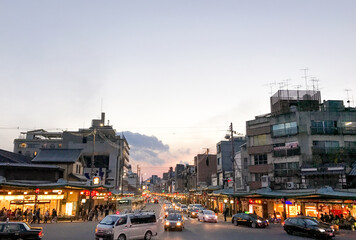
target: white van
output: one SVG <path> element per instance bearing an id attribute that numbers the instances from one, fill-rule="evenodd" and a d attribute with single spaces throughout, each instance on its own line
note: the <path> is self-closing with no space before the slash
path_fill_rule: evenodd
<path id="1" fill-rule="evenodd" d="M 150 240 L 152 237 L 157 235 L 157 225 L 155 213 L 151 212 L 143 212 L 145 213 L 128 214 L 124 214 L 116 215 L 118 214 L 110 215 L 106 216 L 97 226 L 95 230 L 95 234 L 96 240 L 118 240 L 141 239 Z"/>

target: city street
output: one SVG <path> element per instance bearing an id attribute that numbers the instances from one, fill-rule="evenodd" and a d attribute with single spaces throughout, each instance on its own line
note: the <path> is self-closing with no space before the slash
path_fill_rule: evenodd
<path id="1" fill-rule="evenodd" d="M 158 219 L 158 236 L 153 239 L 186 240 L 200 239 L 205 240 L 212 239 L 216 240 L 221 239 L 244 239 L 259 240 L 276 239 L 280 240 L 287 239 L 309 239 L 299 236 L 293 236 L 287 235 L 279 224 L 273 225 L 265 229 L 254 229 L 240 226 L 236 227 L 229 222 L 207 223 L 198 222 L 197 219 L 186 218 L 185 228 L 182 232 L 178 231 L 171 231 L 165 232 L 163 229 L 163 219 Z M 61 240 L 94 239 L 94 232 L 97 222 L 80 222 L 76 223 L 71 223 L 43 224 L 38 225 L 44 228 L 44 239 L 57 240 Z M 347 239 L 356 239 L 356 232 L 348 231 L 341 231 L 334 239 L 346 240 Z M 161 205 L 155 204 L 148 204 L 145 210 L 152 210 L 156 212 L 157 218 L 163 213 Z"/>

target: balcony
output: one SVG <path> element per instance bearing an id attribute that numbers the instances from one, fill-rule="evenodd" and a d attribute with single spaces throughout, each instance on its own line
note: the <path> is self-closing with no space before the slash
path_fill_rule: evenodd
<path id="1" fill-rule="evenodd" d="M 314 147 L 316 146 L 312 147 L 312 151 L 313 155 L 322 155 L 335 154 L 339 153 L 341 149 L 340 147 L 327 148 L 319 147 Z"/>
<path id="2" fill-rule="evenodd" d="M 340 133 L 339 128 L 337 127 L 311 127 L 311 134 L 314 135 L 336 135 Z"/>
<path id="3" fill-rule="evenodd" d="M 291 169 L 277 169 L 279 170 L 275 170 L 274 173 L 275 177 L 294 177 L 299 175 L 299 170 Z"/>
<path id="4" fill-rule="evenodd" d="M 258 165 L 252 165 L 248 166 L 248 169 L 250 173 L 261 173 L 272 172 L 273 170 L 273 165 L 271 164 L 262 164 Z"/>
<path id="5" fill-rule="evenodd" d="M 274 150 L 273 153 L 273 157 L 286 157 L 299 155 L 301 154 L 300 147 L 296 148 L 294 148 L 278 150 Z"/>
<path id="6" fill-rule="evenodd" d="M 345 127 L 341 128 L 341 130 L 342 134 L 347 135 L 356 135 L 356 127 Z"/>

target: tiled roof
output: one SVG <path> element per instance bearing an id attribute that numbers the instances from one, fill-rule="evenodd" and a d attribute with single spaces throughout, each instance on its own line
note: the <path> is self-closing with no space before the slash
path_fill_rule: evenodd
<path id="1" fill-rule="evenodd" d="M 30 157 L 24 156 L 20 154 L 15 153 L 0 149 L 0 162 L 3 163 L 31 163 L 32 158 Z"/>
<path id="2" fill-rule="evenodd" d="M 73 163 L 77 161 L 81 154 L 82 150 L 83 149 L 41 149 L 41 150 L 37 156 L 31 161 L 34 163 Z"/>

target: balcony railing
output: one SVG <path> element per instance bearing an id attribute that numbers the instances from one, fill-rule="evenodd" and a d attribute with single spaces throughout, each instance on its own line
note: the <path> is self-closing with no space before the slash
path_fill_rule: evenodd
<path id="1" fill-rule="evenodd" d="M 318 147 L 314 147 L 316 146 L 312 147 L 312 151 L 314 155 L 318 155 L 331 154 L 336 154 L 340 152 L 341 150 L 341 148 L 339 147 L 328 148 Z"/>
<path id="2" fill-rule="evenodd" d="M 300 147 L 296 148 L 294 148 L 279 150 L 274 150 L 273 153 L 273 157 L 286 157 L 299 155 L 301 154 L 300 151 Z"/>
<path id="3" fill-rule="evenodd" d="M 316 135 L 336 135 L 340 133 L 338 132 L 340 132 L 338 127 L 311 127 L 311 134 Z"/>
<path id="4" fill-rule="evenodd" d="M 341 130 L 342 134 L 347 135 L 356 135 L 356 127 L 345 127 L 341 128 Z"/>

